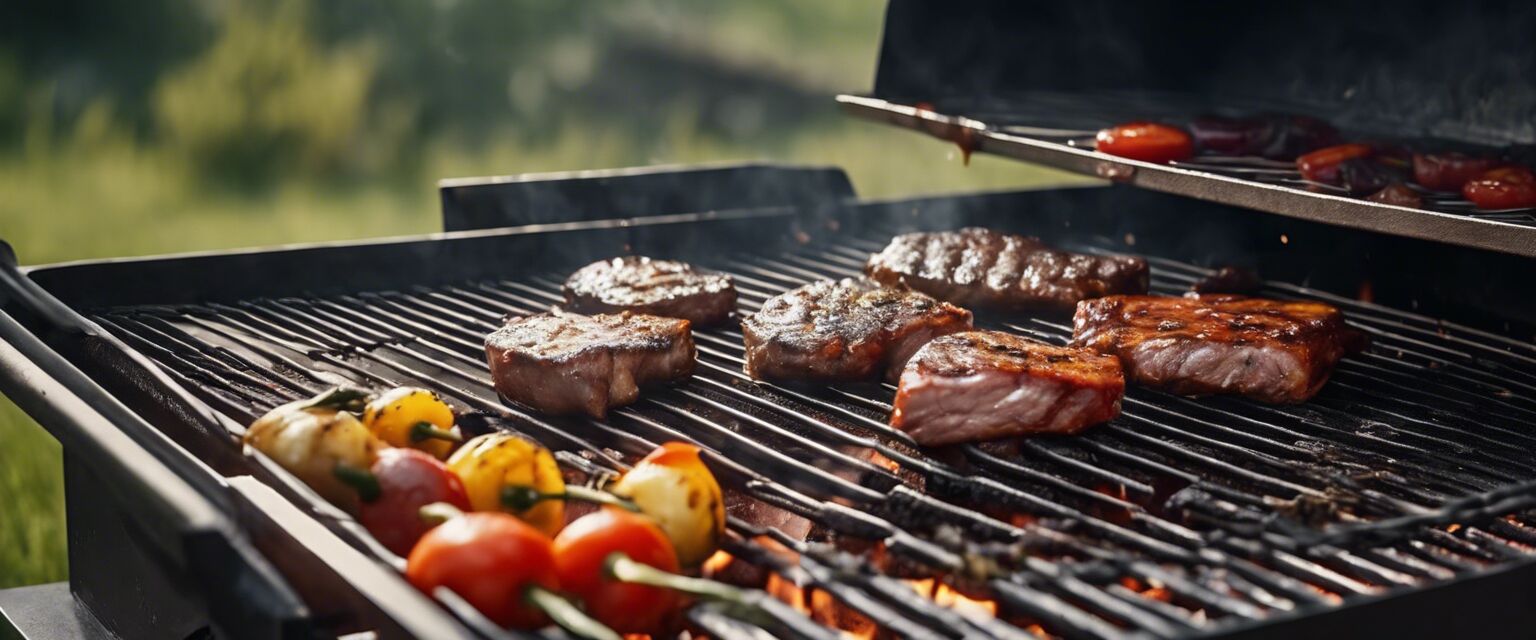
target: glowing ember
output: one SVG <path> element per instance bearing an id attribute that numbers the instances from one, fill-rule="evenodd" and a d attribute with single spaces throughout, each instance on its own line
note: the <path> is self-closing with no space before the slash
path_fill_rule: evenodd
<path id="1" fill-rule="evenodd" d="M 1051 636 L 1047 633 L 1043 627 L 1037 624 L 1031 624 L 1024 627 L 1025 631 L 1039 638 L 1050 638 Z"/>
<path id="2" fill-rule="evenodd" d="M 885 468 L 894 473 L 899 472 L 900 468 L 899 464 L 877 452 L 870 451 L 870 462 L 874 464 Z"/>
<path id="3" fill-rule="evenodd" d="M 1445 530 L 1449 533 L 1455 533 L 1461 529 L 1462 525 L 1458 523 L 1453 523 L 1448 525 Z"/>

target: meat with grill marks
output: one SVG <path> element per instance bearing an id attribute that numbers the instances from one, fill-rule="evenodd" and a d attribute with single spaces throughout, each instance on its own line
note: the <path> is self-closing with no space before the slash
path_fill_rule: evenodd
<path id="1" fill-rule="evenodd" d="M 1115 296 L 1080 302 L 1075 316 L 1073 345 L 1120 357 L 1129 381 L 1185 395 L 1235 394 L 1270 403 L 1301 403 L 1319 392 L 1340 359 L 1365 347 L 1364 335 L 1346 325 L 1343 315 L 1334 306 L 1312 301 L 1284 301 L 1229 295 L 1191 295 L 1185 297 Z"/>
<path id="2" fill-rule="evenodd" d="M 589 316 L 564 313 L 546 313 L 513 319 L 487 337 L 484 345 L 495 388 L 505 397 L 552 415 L 585 414 L 601 419 L 608 409 L 636 401 L 641 386 L 685 378 L 692 374 L 695 362 L 695 349 L 688 320 L 628 313 Z"/>
<path id="3" fill-rule="evenodd" d="M 895 237 L 886 248 L 869 259 L 864 270 L 871 278 L 888 285 L 909 287 L 949 302 L 968 307 L 1013 310 L 1051 309 L 1070 310 L 1078 301 L 1107 295 L 1146 293 L 1149 285 L 1149 270 L 1146 261 L 1138 257 L 1085 255 L 1054 249 L 1034 238 L 978 228 L 967 228 L 956 231 L 909 233 Z"/>
<path id="4" fill-rule="evenodd" d="M 914 291 L 882 287 L 868 280 L 851 279 L 818 281 L 770 298 L 759 311 L 742 322 L 746 355 L 745 372 L 756 378 L 780 380 L 792 379 L 820 381 L 867 379 L 881 374 L 894 381 L 909 357 L 934 337 L 971 329 L 971 312 Z"/>
<path id="5" fill-rule="evenodd" d="M 905 432 L 921 445 L 939 445 L 1035 434 L 1071 434 L 1118 416 L 1125 383 L 1118 359 L 1085 349 L 1048 345 L 1003 332 L 977 331 L 945 335 L 928 343 L 909 360 L 901 377 L 891 419 L 891 427 Z"/>
<path id="6" fill-rule="evenodd" d="M 624 256 L 592 263 L 572 274 L 564 284 L 563 290 L 569 309 L 586 313 L 613 313 L 627 311 L 689 320 L 695 327 L 720 323 L 734 311 L 737 295 L 733 282 L 729 275 L 701 272 L 688 263 L 669 260 L 659 260 L 638 256 Z"/>

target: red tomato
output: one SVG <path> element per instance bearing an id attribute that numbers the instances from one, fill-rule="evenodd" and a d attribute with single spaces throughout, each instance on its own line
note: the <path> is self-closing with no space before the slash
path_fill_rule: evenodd
<path id="1" fill-rule="evenodd" d="M 1492 210 L 1536 207 L 1536 175 L 1529 169 L 1517 165 L 1490 170 L 1478 179 L 1467 183 L 1462 190 L 1463 195 L 1480 209 Z"/>
<path id="2" fill-rule="evenodd" d="M 511 515 L 499 512 L 473 512 L 451 519 L 428 532 L 413 549 L 407 560 L 406 577 L 415 587 L 429 594 L 440 585 L 449 588 L 491 620 L 504 627 L 530 629 L 543 626 L 548 622 L 543 612 L 527 603 L 526 594 L 533 585 L 554 591 L 559 584 L 551 540 L 541 532 Z"/>
<path id="3" fill-rule="evenodd" d="M 1351 143 L 1320 149 L 1298 157 L 1296 163 L 1303 177 L 1314 182 L 1333 184 L 1338 182 L 1340 165 L 1349 160 L 1366 158 L 1372 155 L 1374 149 L 1367 144 Z"/>
<path id="4" fill-rule="evenodd" d="M 381 451 L 371 470 L 378 482 L 380 492 L 375 500 L 363 503 L 359 511 L 359 520 L 383 546 L 402 556 L 408 555 L 416 542 L 433 526 L 420 517 L 420 507 L 443 501 L 467 512 L 471 508 L 461 480 L 441 462 L 429 454 L 414 449 L 391 448 Z"/>
<path id="5" fill-rule="evenodd" d="M 1194 147 L 1192 137 L 1183 130 L 1172 126 L 1147 122 L 1137 122 L 1117 126 L 1099 131 L 1096 137 L 1096 149 L 1104 153 L 1137 160 L 1160 163 L 1188 159 L 1193 155 Z"/>
<path id="6" fill-rule="evenodd" d="M 1461 153 L 1435 154 L 1421 154 L 1415 153 L 1412 157 L 1412 164 L 1415 181 L 1424 187 L 1439 191 L 1458 191 L 1467 183 L 1500 166 L 1502 162 L 1494 158 L 1469 156 Z"/>
<path id="7" fill-rule="evenodd" d="M 621 633 L 649 633 L 657 631 L 676 606 L 678 595 L 671 590 L 616 581 L 608 577 L 604 564 L 612 554 L 622 553 L 637 562 L 674 574 L 679 565 L 670 541 L 658 526 L 647 516 L 617 508 L 608 507 L 584 516 L 567 525 L 554 540 L 559 579 L 563 588 L 581 601 L 588 614 Z"/>

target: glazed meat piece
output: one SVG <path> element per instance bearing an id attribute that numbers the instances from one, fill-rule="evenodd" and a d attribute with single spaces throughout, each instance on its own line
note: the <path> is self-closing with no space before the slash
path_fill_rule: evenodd
<path id="1" fill-rule="evenodd" d="M 745 372 L 759 379 L 847 380 L 868 378 L 883 374 L 894 381 L 908 358 L 933 337 L 971 329 L 971 313 L 912 290 L 884 288 L 870 281 L 850 278 L 839 281 L 817 281 L 766 300 L 759 312 L 745 319 L 742 324 L 746 355 Z"/>
<path id="2" fill-rule="evenodd" d="M 1118 416 L 1125 383 L 1118 359 L 1085 349 L 1053 346 L 997 331 L 974 331 L 943 336 L 928 343 L 911 358 L 901 376 L 890 425 L 911 435 L 920 445 L 938 445 L 1034 434 L 1071 434 Z"/>
<path id="3" fill-rule="evenodd" d="M 561 313 L 545 313 L 511 320 L 487 337 L 484 345 L 495 387 L 503 396 L 552 415 L 581 414 L 602 418 L 608 409 L 636 401 L 640 385 L 683 379 L 692 373 L 696 353 L 688 320 L 627 313 L 589 316 Z"/>
<path id="4" fill-rule="evenodd" d="M 1124 256 L 1093 256 L 1056 250 L 1033 238 L 978 228 L 968 228 L 957 231 L 908 233 L 897 237 L 881 252 L 870 257 L 865 269 L 872 278 L 887 285 L 908 287 L 962 306 L 1019 310 L 1046 308 L 1069 310 L 1080 300 L 1115 294 L 1146 293 L 1149 283 L 1149 269 L 1144 259 Z"/>
<path id="5" fill-rule="evenodd" d="M 573 273 L 564 284 L 563 291 L 568 305 L 572 310 L 588 313 L 611 313 L 626 311 L 690 320 L 697 327 L 721 322 L 734 310 L 737 296 L 732 279 L 726 275 L 700 272 L 687 263 L 634 256 L 623 256 L 593 263 Z"/>
<path id="6" fill-rule="evenodd" d="M 1342 313 L 1328 304 L 1306 301 L 1281 301 L 1230 295 L 1192 295 L 1180 298 L 1151 296 L 1116 296 L 1081 302 L 1075 316 L 1073 345 L 1120 357 L 1129 381 L 1187 395 L 1236 394 L 1271 403 L 1300 403 L 1312 397 L 1325 383 L 1339 359 L 1364 347 L 1364 335 L 1346 326 Z"/>

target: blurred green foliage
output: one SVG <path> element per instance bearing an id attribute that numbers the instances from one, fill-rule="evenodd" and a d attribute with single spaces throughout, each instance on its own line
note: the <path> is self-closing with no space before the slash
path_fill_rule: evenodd
<path id="1" fill-rule="evenodd" d="M 830 99 L 834 92 L 868 89 L 877 51 L 883 1 L 553 0 L 148 0 L 115 2 L 19 0 L 0 21 L 0 232 L 26 263 L 426 232 L 438 229 L 434 180 L 445 177 L 673 163 L 763 160 L 841 165 L 865 196 L 1058 184 L 1070 177 L 982 156 L 964 168 L 951 145 L 843 118 Z M 0 587 L 62 579 L 65 568 L 59 448 L 14 406 L 0 402 Z"/>

